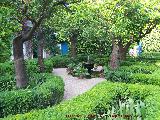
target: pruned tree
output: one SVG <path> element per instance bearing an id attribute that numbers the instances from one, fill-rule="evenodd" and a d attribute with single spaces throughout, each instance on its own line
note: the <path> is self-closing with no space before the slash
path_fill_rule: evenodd
<path id="1" fill-rule="evenodd" d="M 19 22 L 22 27 L 20 31 L 16 33 L 14 38 L 13 41 L 13 49 L 14 61 L 16 77 L 16 82 L 17 88 L 25 88 L 27 85 L 28 79 L 27 81 L 27 76 L 24 62 L 23 47 L 23 43 L 29 40 L 31 40 L 34 35 L 35 32 L 42 23 L 45 20 L 50 18 L 54 13 L 57 9 L 57 7 L 62 5 L 65 6 L 66 2 L 62 0 L 17 0 L 11 1 L 13 0 L 8 0 L 6 1 L 1 1 L 3 2 L 2 5 L 5 6 L 11 6 L 16 12 L 17 13 L 13 15 L 15 20 L 16 19 Z M 27 24 L 29 24 L 30 22 L 31 26 Z"/>
<path id="2" fill-rule="evenodd" d="M 60 41 L 68 41 L 70 44 L 70 53 L 72 57 L 77 57 L 75 56 L 79 53 L 88 54 L 100 53 L 103 48 L 105 48 L 105 45 L 108 46 L 106 45 L 110 46 L 109 41 L 109 40 L 107 37 L 108 35 L 106 31 L 107 27 L 106 22 L 102 20 L 99 16 L 100 16 L 100 11 L 102 10 L 101 6 L 97 6 L 99 5 L 93 3 L 93 4 L 89 1 L 80 1 L 78 5 L 76 4 L 70 4 L 70 8 L 72 12 L 66 12 L 58 11 L 55 17 L 55 18 L 52 19 L 47 23 L 51 25 L 50 26 L 54 27 L 57 33 L 58 33 L 57 38 Z M 109 44 L 103 44 L 104 42 Z M 106 53 L 108 49 L 107 48 Z"/>
<path id="3" fill-rule="evenodd" d="M 102 16 L 104 20 L 106 20 L 110 27 L 108 31 L 109 32 L 111 33 L 112 43 L 112 52 L 110 61 L 110 65 L 111 69 L 116 69 L 118 66 L 119 61 L 125 60 L 129 47 L 133 44 L 137 42 L 137 43 L 148 34 L 150 34 L 153 29 L 160 23 L 160 14 L 159 10 L 160 8 L 159 6 L 160 2 L 157 0 L 145 2 L 144 0 L 127 0 L 129 1 L 122 0 L 119 0 L 115 1 L 107 1 L 104 5 L 107 9 L 105 14 Z M 116 56 L 112 53 L 117 53 L 117 56 Z M 117 64 L 117 67 L 115 67 L 115 64 Z M 115 45 L 116 47 L 118 49 L 115 49 Z"/>

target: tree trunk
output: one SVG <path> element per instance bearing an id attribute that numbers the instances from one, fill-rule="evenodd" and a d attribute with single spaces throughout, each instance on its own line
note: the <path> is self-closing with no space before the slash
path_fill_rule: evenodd
<path id="1" fill-rule="evenodd" d="M 77 36 L 73 35 L 70 37 L 71 47 L 71 55 L 74 59 L 76 57 L 77 53 Z"/>
<path id="2" fill-rule="evenodd" d="M 119 57 L 120 61 L 124 61 L 126 58 L 128 50 L 131 44 L 132 44 L 133 38 L 131 36 L 131 39 L 124 47 L 121 41 L 118 45 L 119 47 Z"/>
<path id="3" fill-rule="evenodd" d="M 119 58 L 118 52 L 119 48 L 117 47 L 119 46 L 114 43 L 112 50 L 112 52 L 110 58 L 109 66 L 111 70 L 116 70 L 119 66 L 119 61 L 118 56 Z"/>
<path id="4" fill-rule="evenodd" d="M 23 49 L 23 42 L 21 38 L 22 37 L 18 37 L 14 39 L 13 44 L 13 50 L 14 62 L 15 66 L 16 80 L 16 84 L 17 88 L 25 88 L 27 85 L 28 81 L 26 72 L 24 60 Z"/>
<path id="5" fill-rule="evenodd" d="M 113 39 L 112 43 L 112 47 L 113 46 L 111 55 L 110 60 L 110 61 L 109 65 L 112 70 L 114 70 L 118 68 L 119 67 L 119 63 L 120 61 L 124 61 L 126 58 L 127 52 L 131 44 L 132 44 L 133 38 L 131 38 L 131 40 L 124 46 L 123 47 L 122 40 L 120 37 L 117 45 L 116 43 Z"/>
<path id="6" fill-rule="evenodd" d="M 43 60 L 43 56 L 44 42 L 44 38 L 43 33 L 40 29 L 39 34 L 38 47 L 38 60 L 39 70 L 40 72 L 44 72 L 45 68 Z"/>
<path id="7" fill-rule="evenodd" d="M 129 48 L 121 47 L 119 45 L 119 57 L 120 61 L 122 61 L 126 60 L 127 53 Z"/>
<path id="8" fill-rule="evenodd" d="M 123 42 L 119 42 L 118 45 L 119 50 L 118 51 L 118 56 L 120 61 L 122 61 L 126 59 L 127 50 L 129 49 L 125 49 L 125 48 L 122 43 Z"/>

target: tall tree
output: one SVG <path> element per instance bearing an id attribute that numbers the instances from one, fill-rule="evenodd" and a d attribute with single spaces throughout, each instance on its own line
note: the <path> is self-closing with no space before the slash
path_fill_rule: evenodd
<path id="1" fill-rule="evenodd" d="M 106 31 L 107 27 L 106 22 L 102 20 L 99 16 L 100 16 L 101 6 L 99 6 L 96 4 L 91 4 L 91 2 L 87 1 L 83 1 L 78 4 L 70 4 L 71 13 L 64 12 L 58 11 L 56 16 L 47 23 L 51 25 L 50 26 L 54 27 L 58 34 L 57 37 L 59 41 L 63 41 L 65 40 L 69 42 L 70 44 L 70 49 L 71 55 L 72 57 L 76 57 L 76 54 L 81 53 L 86 53 L 90 54 L 97 53 L 103 48 L 105 49 L 105 45 L 107 46 L 108 45 L 110 46 L 110 44 L 108 38 L 108 35 Z M 104 41 L 109 44 L 107 44 L 103 45 Z M 108 48 L 106 47 L 107 51 L 109 47 Z"/>
<path id="2" fill-rule="evenodd" d="M 104 5 L 107 9 L 105 14 L 103 14 L 103 19 L 107 21 L 110 27 L 109 31 L 111 34 L 111 36 L 114 36 L 112 40 L 112 44 L 113 48 L 112 49 L 112 53 L 118 53 L 117 59 L 116 59 L 114 54 L 111 54 L 110 66 L 112 69 L 116 69 L 118 66 L 116 68 L 114 64 L 118 64 L 118 62 L 122 60 L 125 60 L 129 47 L 134 43 L 138 42 L 148 34 L 160 23 L 160 19 L 159 4 L 156 4 L 160 2 L 158 0 L 150 1 L 145 2 L 144 0 L 127 0 L 129 1 L 122 0 L 118 0 L 116 1 L 107 1 Z M 116 47 L 118 49 L 115 49 L 115 45 Z"/>
<path id="3" fill-rule="evenodd" d="M 8 6 L 12 6 L 16 12 L 16 13 L 18 13 L 13 15 L 16 20 L 20 23 L 22 27 L 21 31 L 18 32 L 13 40 L 13 51 L 15 68 L 16 78 L 16 82 L 17 88 L 25 88 L 27 85 L 27 76 L 25 68 L 23 50 L 23 43 L 33 38 L 34 33 L 44 20 L 52 16 L 54 12 L 53 11 L 57 9 L 54 7 L 61 5 L 65 5 L 65 2 L 62 0 L 21 0 L 23 1 L 17 0 L 14 1 L 10 0 L 6 0 L 8 1 L 3 1 L 3 4 L 1 5 Z M 27 24 L 32 23 L 33 26 L 31 27 Z"/>

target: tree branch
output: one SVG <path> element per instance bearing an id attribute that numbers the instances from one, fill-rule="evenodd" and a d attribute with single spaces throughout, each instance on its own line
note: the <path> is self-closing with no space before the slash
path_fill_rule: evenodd
<path id="1" fill-rule="evenodd" d="M 46 3 L 42 6 L 44 7 L 43 11 L 44 10 L 40 15 L 40 17 L 38 21 L 35 20 L 31 18 L 29 18 L 34 24 L 30 31 L 25 35 L 23 36 L 22 40 L 23 42 L 27 41 L 32 38 L 33 34 L 40 25 L 44 19 L 48 17 L 45 10 L 47 6 L 47 3 Z M 55 7 L 64 3 L 61 1 L 60 2 L 56 2 L 52 7 Z M 49 13 L 52 11 L 48 11 Z"/>
<path id="2" fill-rule="evenodd" d="M 142 29 L 140 33 L 141 33 L 138 38 L 138 39 L 142 39 L 144 37 L 148 34 L 152 32 L 151 31 L 157 26 L 157 21 L 155 20 L 149 24 L 147 28 L 145 33 L 142 32 Z"/>
<path id="3" fill-rule="evenodd" d="M 128 41 L 124 48 L 125 50 L 129 50 L 128 49 L 130 46 L 134 41 L 134 37 L 135 36 L 131 35 L 129 43 Z"/>
<path id="4" fill-rule="evenodd" d="M 28 39 L 32 39 L 30 38 L 34 35 L 33 34 L 40 25 L 44 18 L 44 16 L 41 16 L 37 22 L 36 21 L 32 28 L 27 34 L 28 35 L 24 35 L 22 39 L 23 41 L 24 42 L 30 40 Z"/>

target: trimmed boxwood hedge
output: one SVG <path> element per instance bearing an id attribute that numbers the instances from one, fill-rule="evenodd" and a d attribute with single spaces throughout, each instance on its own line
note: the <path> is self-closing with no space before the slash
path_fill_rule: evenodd
<path id="1" fill-rule="evenodd" d="M 38 109 L 45 108 L 48 106 L 50 106 L 58 103 L 63 99 L 64 91 L 64 83 L 62 79 L 61 78 L 48 73 L 44 73 L 43 76 L 45 76 L 45 81 L 39 81 L 39 83 L 37 83 L 35 87 L 31 87 L 31 89 L 24 89 L 8 91 L 4 91 L 0 92 L 0 117 L 2 117 L 6 116 L 10 114 L 24 113 L 29 111 L 33 109 Z"/>
<path id="2" fill-rule="evenodd" d="M 158 74 L 153 74 L 155 73 L 151 74 L 148 74 L 138 73 L 130 75 L 129 78 L 132 83 L 139 83 L 146 84 L 159 85 L 160 87 L 160 73 L 159 75 L 160 71 L 160 69 Z"/>
<path id="3" fill-rule="evenodd" d="M 125 95 L 129 95 L 131 98 L 136 99 L 140 99 L 144 101 L 146 105 L 146 119 L 144 120 L 159 120 L 160 118 L 160 88 L 150 85 L 140 85 L 120 83 L 112 83 L 106 81 L 98 85 L 91 90 L 71 100 L 63 102 L 60 104 L 54 107 L 50 107 L 46 109 L 40 110 L 35 110 L 28 113 L 22 114 L 18 114 L 14 116 L 9 116 L 3 119 L 6 120 L 69 120 L 73 119 L 80 120 L 88 120 L 85 118 L 89 115 L 94 114 L 94 110 L 96 106 L 100 105 L 106 108 L 109 108 L 110 104 L 115 96 L 119 93 L 120 94 Z M 81 117 L 77 117 L 78 114 Z"/>

